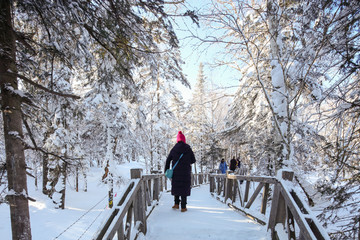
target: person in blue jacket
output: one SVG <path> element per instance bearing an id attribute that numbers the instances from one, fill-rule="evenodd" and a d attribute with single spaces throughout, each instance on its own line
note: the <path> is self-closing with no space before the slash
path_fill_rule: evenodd
<path id="1" fill-rule="evenodd" d="M 219 167 L 219 171 L 220 170 L 222 174 L 225 174 L 227 169 L 227 165 L 224 159 L 225 158 L 223 158 L 220 163 Z"/>

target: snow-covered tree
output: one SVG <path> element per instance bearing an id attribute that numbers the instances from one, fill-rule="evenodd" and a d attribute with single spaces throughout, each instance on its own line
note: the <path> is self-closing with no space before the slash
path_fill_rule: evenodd
<path id="1" fill-rule="evenodd" d="M 89 87 L 104 86 L 122 90 L 116 94 L 131 101 L 136 101 L 137 90 L 133 78 L 134 69 L 144 63 L 159 66 L 164 70 L 169 67 L 171 75 L 176 76 L 177 80 L 183 81 L 177 53 L 173 54 L 172 50 L 177 50 L 178 42 L 169 20 L 163 8 L 164 2 L 160 1 L 146 1 L 136 2 L 124 0 L 120 1 L 93 1 L 89 2 L 77 1 L 16 1 L 4 0 L 0 5 L 2 20 L 0 26 L 1 32 L 4 33 L 0 39 L 1 53 L 0 67 L 1 71 L 1 103 L 4 122 L 4 137 L 6 150 L 9 202 L 12 214 L 13 239 L 31 239 L 31 234 L 28 209 L 27 194 L 26 169 L 24 146 L 29 146 L 33 149 L 42 151 L 47 154 L 40 144 L 32 145 L 24 143 L 22 127 L 23 121 L 21 104 L 36 105 L 42 109 L 42 95 L 46 92 L 60 97 L 79 98 L 63 88 L 54 88 L 55 81 L 69 80 L 71 84 L 76 83 L 86 91 L 76 91 L 79 96 L 84 96 Z M 30 97 L 19 90 L 19 84 L 23 90 L 33 93 L 32 102 Z M 53 133 L 49 132 L 49 137 L 45 137 L 45 142 L 50 139 Z M 87 136 L 84 132 L 79 136 Z M 163 52 L 165 57 L 159 57 Z M 65 155 L 59 157 L 67 159 Z"/>
<path id="2" fill-rule="evenodd" d="M 206 85 L 206 79 L 204 73 L 203 65 L 204 64 L 200 63 L 196 82 L 191 103 L 188 114 L 192 116 L 190 124 L 189 122 L 190 128 L 190 132 L 189 141 L 194 151 L 197 161 L 200 166 L 205 165 L 206 157 L 205 152 L 206 154 L 206 144 L 208 135 L 206 127 L 207 117 L 208 117 L 206 109 L 207 92 Z"/>
<path id="3" fill-rule="evenodd" d="M 355 1 L 330 2 L 326 1 L 278 1 L 270 0 L 261 2 L 245 1 L 213 1 L 207 13 L 205 21 L 212 28 L 213 34 L 205 38 L 198 37 L 202 42 L 216 45 L 216 49 L 221 49 L 218 53 L 218 63 L 230 66 L 239 71 L 241 80 L 241 87 L 249 85 L 249 81 L 253 84 L 255 91 L 260 88 L 261 97 L 255 103 L 255 107 L 249 107 L 257 112 L 265 105 L 264 113 L 267 120 L 255 124 L 267 123 L 264 141 L 258 146 L 253 144 L 248 148 L 252 155 L 258 155 L 265 149 L 273 151 L 274 155 L 270 156 L 270 162 L 274 162 L 276 168 L 289 167 L 298 170 L 297 166 L 304 166 L 304 169 L 313 170 L 328 158 L 320 149 L 325 148 L 328 140 L 332 139 L 338 142 L 332 146 L 342 145 L 341 141 L 348 142 L 343 137 L 339 143 L 337 135 L 333 133 L 325 136 L 323 130 L 329 114 L 324 114 L 323 110 L 333 112 L 330 106 L 344 106 L 344 102 L 357 107 L 357 99 L 348 96 L 344 98 L 344 88 L 345 83 L 353 86 L 359 60 L 358 47 L 358 18 L 359 3 Z M 240 109 L 247 107 L 242 104 L 250 103 L 242 96 L 233 102 L 238 105 L 232 108 L 234 117 L 237 111 L 242 114 Z M 229 124 L 230 129 L 238 130 L 239 135 L 250 139 L 249 134 L 242 134 L 238 126 L 243 126 L 234 119 Z M 332 105 L 333 99 L 342 99 L 342 104 Z M 324 102 L 328 104 L 328 109 L 318 104 Z M 352 132 L 352 128 L 347 128 L 345 136 Z M 254 113 L 252 120 L 261 115 Z M 296 179 L 301 179 L 301 174 L 296 174 Z M 315 109 L 322 109 L 317 116 Z M 350 122 L 357 123 L 356 117 Z M 341 188 L 346 191 L 353 193 L 347 188 Z M 336 122 L 343 122 L 339 117 Z M 337 173 L 336 167 L 332 170 Z M 340 124 L 335 127 L 345 126 Z M 239 115 L 240 119 L 244 117 Z"/>

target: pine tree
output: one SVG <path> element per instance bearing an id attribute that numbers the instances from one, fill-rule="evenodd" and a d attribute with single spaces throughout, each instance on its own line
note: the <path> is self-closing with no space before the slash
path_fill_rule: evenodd
<path id="1" fill-rule="evenodd" d="M 180 71 L 179 56 L 176 52 L 178 42 L 167 15 L 164 10 L 162 1 L 149 1 L 135 2 L 123 0 L 119 1 L 94 1 L 90 2 L 76 1 L 65 2 L 51 1 L 13 1 L 7 0 L 1 2 L 0 6 L 2 19 L 0 27 L 2 33 L 6 33 L 0 40 L 2 58 L 0 63 L 1 81 L 1 103 L 4 122 L 4 131 L 7 160 L 7 171 L 12 225 L 13 239 L 31 239 L 31 233 L 27 199 L 26 166 L 25 161 L 24 146 L 44 153 L 45 167 L 51 162 L 50 156 L 68 160 L 69 155 L 57 156 L 37 144 L 38 138 L 33 138 L 32 144 L 25 144 L 22 131 L 23 121 L 21 104 L 28 106 L 39 105 L 39 109 L 44 109 L 45 93 L 55 95 L 60 98 L 78 99 L 69 89 L 61 84 L 55 85 L 59 82 L 64 83 L 64 78 L 71 85 L 76 85 L 87 87 L 105 86 L 109 88 L 121 89 L 117 94 L 131 102 L 136 101 L 137 89 L 133 79 L 134 70 L 143 64 L 158 66 L 164 71 L 168 68 L 176 80 L 185 81 Z M 39 131 L 49 135 L 44 137 L 43 142 L 49 141 L 52 134 L 50 126 L 48 131 Z M 65 182 L 67 164 L 61 165 L 62 179 Z M 18 90 L 20 84 L 28 92 L 34 94 L 30 97 Z M 88 136 L 88 133 L 80 132 L 77 136 Z M 84 91 L 76 91 L 78 95 L 85 96 Z M 30 129 L 35 126 L 29 121 Z M 126 123 L 127 119 L 120 121 Z M 63 104 L 61 99 L 58 103 Z"/>
<path id="2" fill-rule="evenodd" d="M 203 64 L 200 63 L 198 72 L 197 81 L 195 86 L 190 108 L 190 112 L 188 113 L 192 115 L 192 121 L 190 124 L 191 127 L 189 140 L 190 140 L 192 146 L 197 160 L 200 165 L 201 166 L 205 165 L 206 159 L 206 146 L 208 133 L 206 132 L 207 114 L 206 106 L 207 92 L 205 85 L 205 81 L 206 81 L 203 68 Z"/>
<path id="3" fill-rule="evenodd" d="M 0 38 L 1 56 L 0 61 L 1 83 L 1 102 L 4 125 L 4 133 L 6 156 L 6 161 L 8 181 L 8 189 L 10 193 L 7 196 L 10 206 L 13 239 L 31 239 L 31 233 L 29 211 L 27 196 L 27 190 L 26 167 L 23 143 L 22 142 L 23 134 L 22 127 L 21 104 L 21 95 L 18 91 L 18 83 L 16 75 L 7 73 L 17 73 L 16 60 L 16 38 L 15 33 L 12 28 L 12 20 L 11 7 L 12 1 L 1 1 L 0 6 L 1 17 L 0 26 L 0 31 L 3 33 Z"/>

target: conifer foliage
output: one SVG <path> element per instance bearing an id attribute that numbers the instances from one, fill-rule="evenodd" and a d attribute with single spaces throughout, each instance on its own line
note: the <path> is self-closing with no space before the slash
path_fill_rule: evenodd
<path id="1" fill-rule="evenodd" d="M 165 80 L 178 81 L 187 84 L 181 70 L 178 49 L 178 41 L 164 7 L 164 1 L 130 1 L 126 0 L 64 1 L 33 0 L 21 1 L 5 0 L 0 2 L 1 22 L 0 29 L 3 34 L 0 39 L 1 53 L 0 67 L 1 81 L 1 103 L 4 127 L 4 144 L 6 148 L 7 199 L 11 212 L 13 239 L 31 239 L 26 176 L 26 168 L 42 166 L 43 191 L 52 198 L 57 207 L 64 208 L 65 204 L 66 179 L 69 173 L 78 175 L 79 168 L 86 180 L 86 166 L 96 163 L 107 168 L 108 183 L 117 181 L 114 171 L 114 156 L 122 159 L 137 155 L 133 152 L 123 156 L 118 156 L 119 149 L 130 147 L 136 139 L 132 132 L 136 125 L 144 124 L 136 111 L 142 84 L 134 80 L 134 76 L 140 67 L 146 66 L 159 71 Z"/>

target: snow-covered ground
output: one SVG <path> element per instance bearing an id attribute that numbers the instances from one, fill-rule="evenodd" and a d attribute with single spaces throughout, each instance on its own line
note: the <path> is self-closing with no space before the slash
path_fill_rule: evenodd
<path id="1" fill-rule="evenodd" d="M 144 240 L 167 240 L 170 238 L 179 240 L 200 239 L 214 239 L 219 240 L 224 239 L 264 240 L 270 238 L 266 230 L 266 226 L 260 225 L 239 213 L 232 210 L 225 204 L 222 203 L 210 195 L 208 185 L 203 185 L 200 187 L 192 189 L 191 195 L 188 199 L 187 212 L 180 212 L 180 210 L 174 210 L 171 208 L 174 202 L 170 193 L 163 193 L 161 197 L 158 205 L 148 219 L 148 231 L 146 236 L 143 235 L 137 239 Z"/>
<path id="2" fill-rule="evenodd" d="M 108 215 L 109 210 L 108 205 L 108 188 L 100 182 L 105 170 L 98 168 L 92 168 L 88 174 L 88 192 L 82 191 L 82 182 L 80 182 L 79 192 L 74 191 L 74 180 L 70 176 L 67 183 L 66 200 L 66 206 L 64 210 L 54 208 L 54 204 L 41 192 L 41 186 L 36 190 L 33 178 L 28 177 L 28 186 L 29 196 L 37 200 L 34 202 L 29 202 L 30 215 L 32 235 L 32 240 L 48 240 L 55 239 L 64 240 L 91 239 L 101 224 Z M 0 240 L 8 240 L 12 239 L 11 230 L 10 213 L 9 206 L 5 204 L 0 204 Z M 130 164 L 122 165 L 117 167 L 119 175 L 123 176 L 124 180 L 123 184 L 114 189 L 114 203 L 118 202 L 121 194 L 130 178 L 130 169 L 142 166 L 134 162 Z"/>
<path id="3" fill-rule="evenodd" d="M 158 205 L 148 219 L 148 232 L 146 236 L 140 235 L 138 239 L 143 240 L 155 240 L 167 239 L 171 236 L 177 239 L 233 239 L 239 237 L 243 239 L 267 239 L 266 227 L 253 222 L 239 213 L 232 210 L 226 205 L 220 202 L 210 195 L 208 184 L 198 188 L 194 188 L 188 200 L 188 212 L 182 213 L 178 211 L 172 210 L 173 198 L 170 193 L 163 193 Z M 74 179 L 69 176 L 66 195 L 66 210 L 55 209 L 53 203 L 41 191 L 41 186 L 36 190 L 33 178 L 28 177 L 29 195 L 37 201 L 29 203 L 32 234 L 32 239 L 39 240 L 59 239 L 63 240 L 92 239 L 97 231 L 108 215 L 110 210 L 107 206 L 107 187 L 100 182 L 104 169 L 92 168 L 88 176 L 88 192 L 74 191 Z M 0 204 L 0 239 L 11 240 L 11 227 L 9 206 L 5 204 Z M 118 202 L 121 194 L 124 190 L 130 178 L 130 169 L 142 166 L 136 163 L 117 166 L 118 171 L 124 178 L 123 184 L 114 189 L 114 203 Z"/>

